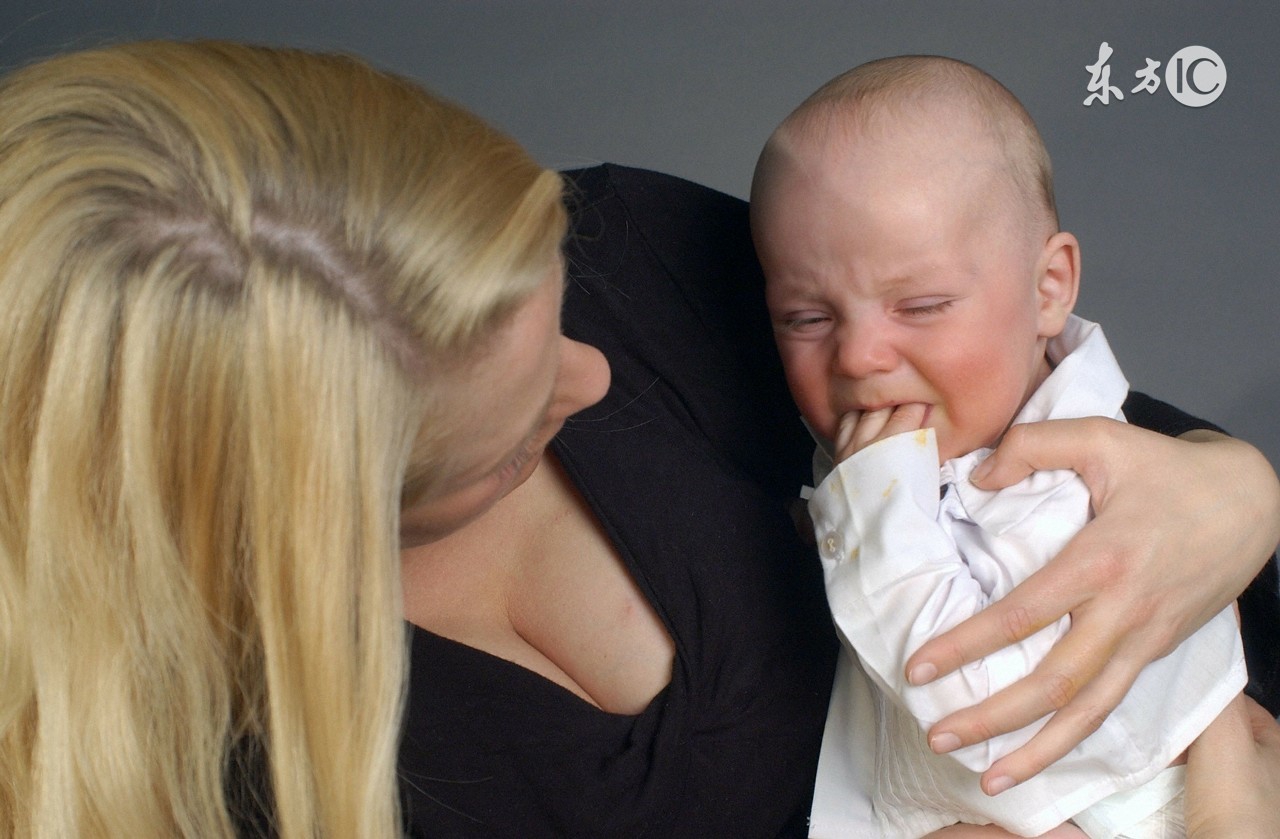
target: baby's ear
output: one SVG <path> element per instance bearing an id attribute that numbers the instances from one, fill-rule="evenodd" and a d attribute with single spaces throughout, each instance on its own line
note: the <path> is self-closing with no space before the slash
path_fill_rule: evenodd
<path id="1" fill-rule="evenodd" d="M 1075 236 L 1065 232 L 1059 232 L 1050 237 L 1043 248 L 1037 264 L 1037 290 L 1039 306 L 1038 323 L 1038 333 L 1040 337 L 1051 338 L 1059 335 L 1065 325 L 1068 316 L 1072 311 L 1078 294 L 1080 271 L 1080 246 Z"/>

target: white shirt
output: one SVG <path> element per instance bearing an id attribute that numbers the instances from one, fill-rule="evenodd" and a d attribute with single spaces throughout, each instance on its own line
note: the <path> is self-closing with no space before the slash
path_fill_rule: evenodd
<path id="1" fill-rule="evenodd" d="M 925 686 L 913 687 L 904 680 L 905 661 L 920 645 L 1001 598 L 1055 555 L 1090 517 L 1088 489 L 1072 470 L 1042 471 L 999 493 L 978 490 L 967 476 L 991 451 L 982 449 L 939 465 L 933 429 L 897 435 L 865 448 L 824 475 L 821 452 L 815 456 L 815 478 L 821 481 L 810 502 L 831 610 L 842 643 L 818 771 L 810 835 L 816 837 L 916 837 L 954 822 L 995 823 L 1028 836 L 1045 832 L 1113 793 L 1142 785 L 1168 766 L 1244 686 L 1246 673 L 1234 612 L 1229 607 L 1166 657 L 1146 667 L 1123 702 L 1094 734 L 1043 773 L 994 798 L 980 792 L 978 774 L 1031 738 L 1047 720 L 940 757 L 928 749 L 924 734 L 942 716 L 976 703 L 1031 672 L 1070 625 L 1067 617 L 1025 640 Z M 1055 368 L 1013 422 L 1100 415 L 1118 418 L 1128 386 L 1098 326 L 1073 316 L 1047 350 Z"/>

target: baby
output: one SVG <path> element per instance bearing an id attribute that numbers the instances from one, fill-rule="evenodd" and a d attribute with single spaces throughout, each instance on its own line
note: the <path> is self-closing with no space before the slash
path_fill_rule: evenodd
<path id="1" fill-rule="evenodd" d="M 931 57 L 901 57 L 862 65 L 823 86 L 780 125 L 761 155 L 750 196 L 753 234 L 767 278 L 767 301 L 792 393 L 819 443 L 810 509 L 842 651 L 821 758 L 812 821 L 814 836 L 916 837 L 957 822 L 994 823 L 1023 836 L 1039 835 L 1069 821 L 1092 837 L 1182 836 L 1182 767 L 1170 765 L 1245 684 L 1243 654 L 1233 613 L 1227 609 L 1165 658 L 1145 669 L 1126 699 L 1086 741 L 1040 775 L 992 797 L 981 792 L 978 774 L 1031 738 L 1045 721 L 941 756 L 926 743 L 926 730 L 947 714 L 976 703 L 1029 673 L 1070 625 L 1067 617 L 1022 642 L 927 685 L 911 686 L 903 675 L 907 656 L 923 643 L 1003 596 L 1054 556 L 1090 517 L 1088 489 L 1072 471 L 1041 472 L 999 493 L 978 490 L 968 476 L 1013 423 L 1087 416 L 1121 417 L 1128 386 L 1098 326 L 1071 315 L 1079 282 L 1080 248 L 1074 236 L 1058 230 L 1049 159 L 1033 122 L 1013 95 L 987 74 L 961 62 Z"/>

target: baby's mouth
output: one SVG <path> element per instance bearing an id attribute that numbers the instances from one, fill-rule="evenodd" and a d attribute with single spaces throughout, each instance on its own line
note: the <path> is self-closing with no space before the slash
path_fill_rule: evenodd
<path id="1" fill-rule="evenodd" d="M 928 424 L 935 406 L 931 403 L 909 402 L 893 402 L 862 406 L 855 405 L 838 415 L 838 420 L 851 413 L 867 413 L 887 409 L 896 410 L 906 405 L 922 404 L 925 408 L 921 425 L 925 428 Z"/>

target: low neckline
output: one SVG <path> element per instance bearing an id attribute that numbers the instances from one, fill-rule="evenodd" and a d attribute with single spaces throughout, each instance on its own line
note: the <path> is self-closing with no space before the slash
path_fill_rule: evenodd
<path id="1" fill-rule="evenodd" d="M 500 662 L 503 667 L 513 667 L 563 693 L 582 706 L 606 715 L 623 718 L 641 717 L 670 690 L 674 677 L 677 644 L 674 629 L 658 607 L 652 592 L 644 583 L 628 545 L 583 488 L 570 465 L 571 461 L 560 455 L 561 442 L 558 436 L 548 445 L 539 468 L 552 470 L 547 480 L 563 484 L 558 489 L 575 496 L 577 502 L 573 507 L 577 514 L 586 517 L 583 523 L 596 531 L 626 579 L 658 622 L 673 648 L 672 669 L 663 685 L 643 700 L 643 709 L 636 713 L 613 711 L 601 706 L 588 689 L 546 651 L 528 640 L 515 626 L 510 627 L 512 636 L 575 687 L 570 687 L 526 664 L 506 657 L 499 652 L 487 649 L 418 624 L 406 618 L 405 623 L 413 629 L 460 651 L 468 651 L 480 661 L 488 660 Z"/>
<path id="2" fill-rule="evenodd" d="M 559 683 L 523 665 L 469 644 L 445 636 L 405 620 L 406 625 L 411 631 L 411 644 L 415 645 L 418 637 L 425 637 L 431 644 L 445 647 L 453 651 L 455 655 L 469 657 L 492 668 L 503 670 L 528 683 L 539 685 L 539 689 L 548 697 L 555 695 L 563 697 L 566 703 L 581 711 L 619 720 L 635 720 L 650 714 L 663 704 L 674 683 L 674 677 L 650 699 L 643 710 L 633 714 L 609 711 L 583 698 Z"/>

